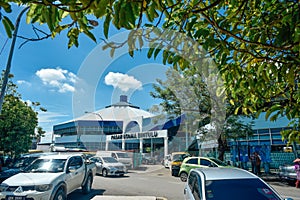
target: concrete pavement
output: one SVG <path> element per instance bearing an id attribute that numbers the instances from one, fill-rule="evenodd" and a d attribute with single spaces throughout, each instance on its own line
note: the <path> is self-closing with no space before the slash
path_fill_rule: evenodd
<path id="1" fill-rule="evenodd" d="M 96 196 L 91 200 L 167 200 L 166 198 L 153 196 L 113 196 L 109 195 L 107 196 Z M 141 165 L 138 167 L 134 169 L 130 169 L 129 172 L 130 173 L 146 173 L 151 172 L 164 168 L 164 167 L 165 166 L 157 164 L 159 165 Z"/>

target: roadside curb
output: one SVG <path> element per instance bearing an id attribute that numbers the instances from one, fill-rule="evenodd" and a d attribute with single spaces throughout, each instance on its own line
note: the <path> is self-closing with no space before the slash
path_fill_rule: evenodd
<path id="1" fill-rule="evenodd" d="M 167 200 L 167 199 L 162 197 L 148 196 L 95 196 L 95 197 L 91 199 L 94 200 Z"/>

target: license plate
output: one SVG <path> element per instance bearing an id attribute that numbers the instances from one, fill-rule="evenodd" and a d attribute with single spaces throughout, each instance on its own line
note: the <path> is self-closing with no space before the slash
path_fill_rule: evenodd
<path id="1" fill-rule="evenodd" d="M 4 200 L 25 200 L 26 199 L 25 196 L 6 196 L 6 199 Z"/>

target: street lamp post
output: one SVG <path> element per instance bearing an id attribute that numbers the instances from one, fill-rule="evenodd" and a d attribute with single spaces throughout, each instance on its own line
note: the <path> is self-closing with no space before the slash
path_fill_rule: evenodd
<path id="1" fill-rule="evenodd" d="M 99 113 L 91 112 L 86 111 L 85 113 L 90 113 L 95 115 L 99 117 L 100 118 L 102 123 L 101 124 L 100 129 L 101 127 L 101 131 L 100 138 L 101 136 L 100 143 L 100 150 L 102 150 L 102 138 L 104 134 L 104 129 L 103 131 L 104 127 L 104 124 L 103 126 L 104 121 L 102 117 Z"/>

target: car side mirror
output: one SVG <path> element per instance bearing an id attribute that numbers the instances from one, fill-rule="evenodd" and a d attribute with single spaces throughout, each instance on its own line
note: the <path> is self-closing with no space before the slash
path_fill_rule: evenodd
<path id="1" fill-rule="evenodd" d="M 68 170 L 67 172 L 70 173 L 74 173 L 76 171 L 76 167 L 74 166 L 70 166 L 69 165 Z"/>
<path id="2" fill-rule="evenodd" d="M 86 159 L 85 161 L 85 165 L 86 164 L 88 165 L 93 163 L 95 162 L 89 159 Z"/>

